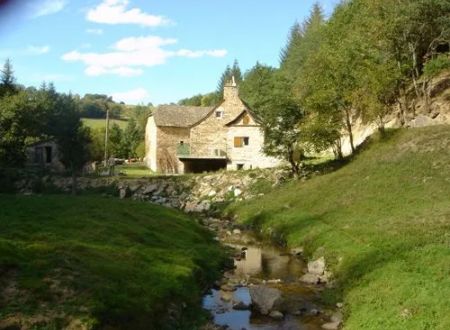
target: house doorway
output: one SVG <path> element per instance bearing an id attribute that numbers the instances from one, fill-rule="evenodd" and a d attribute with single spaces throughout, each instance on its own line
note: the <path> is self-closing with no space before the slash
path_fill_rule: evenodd
<path id="1" fill-rule="evenodd" d="M 227 159 L 180 159 L 184 164 L 184 173 L 197 173 L 210 172 L 217 171 L 222 169 L 226 169 L 227 165 Z"/>

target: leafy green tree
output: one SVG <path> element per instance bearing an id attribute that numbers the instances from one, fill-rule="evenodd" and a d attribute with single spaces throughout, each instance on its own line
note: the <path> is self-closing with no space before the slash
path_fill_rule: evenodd
<path id="1" fill-rule="evenodd" d="M 122 130 L 115 122 L 110 129 L 109 131 L 109 135 L 108 146 L 109 150 L 108 154 L 112 157 L 119 158 L 125 158 L 127 153 L 127 151 L 124 147 L 123 139 L 124 141 L 123 135 L 124 135 Z"/>
<path id="2" fill-rule="evenodd" d="M 279 70 L 257 63 L 254 67 L 245 74 L 245 78 L 241 85 L 240 89 L 241 97 L 245 100 L 260 119 L 265 138 L 264 147 L 264 152 L 269 155 L 288 161 L 294 174 L 298 174 L 300 169 L 300 163 L 303 153 L 300 146 L 300 131 L 297 126 L 303 117 L 303 114 L 293 96 L 291 92 L 291 85 L 288 79 Z"/>
<path id="3" fill-rule="evenodd" d="M 125 157 L 128 158 L 133 158 L 137 156 L 137 154 L 136 150 L 139 145 L 143 140 L 135 120 L 132 118 L 129 120 L 123 135 L 123 139 L 122 144 L 124 145 L 122 150 L 126 150 L 126 154 Z"/>

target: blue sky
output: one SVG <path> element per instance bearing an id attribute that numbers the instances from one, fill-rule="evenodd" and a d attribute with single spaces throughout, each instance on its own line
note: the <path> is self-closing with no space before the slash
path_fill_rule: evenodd
<path id="1" fill-rule="evenodd" d="M 98 93 L 112 95 L 115 100 L 134 104 L 151 102 L 155 104 L 175 102 L 182 98 L 215 90 L 219 78 L 226 66 L 237 59 L 243 71 L 249 70 L 257 61 L 277 67 L 280 49 L 284 46 L 289 29 L 296 20 L 301 21 L 308 15 L 314 0 L 113 0 L 10 0 L 8 5 L 0 5 L 0 61 L 11 58 L 18 82 L 25 85 L 39 86 L 42 81 L 53 81 L 58 91 L 81 94 Z M 338 0 L 319 0 L 326 13 L 330 13 Z"/>

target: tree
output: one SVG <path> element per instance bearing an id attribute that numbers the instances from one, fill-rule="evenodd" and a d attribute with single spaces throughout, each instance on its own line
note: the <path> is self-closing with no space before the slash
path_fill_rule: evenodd
<path id="1" fill-rule="evenodd" d="M 136 121 L 132 118 L 129 120 L 123 135 L 123 139 L 122 143 L 124 144 L 124 148 L 122 149 L 126 150 L 126 158 L 132 158 L 136 157 L 137 153 L 136 149 L 143 140 L 136 123 Z"/>
<path id="2" fill-rule="evenodd" d="M 289 80 L 284 76 L 282 72 L 273 68 L 257 63 L 254 67 L 245 74 L 245 78 L 241 85 L 241 96 L 250 106 L 260 119 L 265 139 L 263 150 L 268 155 L 277 157 L 285 160 L 289 163 L 294 174 L 298 175 L 300 169 L 299 164 L 302 158 L 303 153 L 300 147 L 300 133 L 298 125 L 302 118 L 303 114 L 293 97 Z"/>
<path id="3" fill-rule="evenodd" d="M 286 46 L 282 51 L 280 65 L 286 77 L 293 81 L 300 75 L 305 62 L 310 55 L 317 51 L 321 43 L 322 37 L 322 29 L 325 22 L 325 18 L 322 10 L 319 4 L 314 4 L 309 17 L 304 21 L 302 25 L 295 23 L 291 29 Z"/>
<path id="4" fill-rule="evenodd" d="M 58 94 L 55 107 L 49 122 L 51 123 L 48 130 L 50 135 L 55 139 L 59 149 L 59 159 L 70 172 L 72 176 L 72 193 L 75 194 L 77 189 L 77 176 L 79 176 L 83 167 L 90 158 L 89 151 L 89 144 L 92 142 L 89 128 L 83 126 L 76 102 L 71 95 Z"/>
<path id="5" fill-rule="evenodd" d="M 16 84 L 16 80 L 14 76 L 14 73 L 10 59 L 6 59 L 2 71 L 1 69 L 0 82 L 0 98 L 4 96 L 4 95 L 11 94 L 15 93 L 17 90 Z"/>

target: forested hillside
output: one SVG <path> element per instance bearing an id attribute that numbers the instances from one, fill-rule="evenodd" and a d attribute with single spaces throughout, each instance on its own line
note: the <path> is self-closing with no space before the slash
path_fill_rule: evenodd
<path id="1" fill-rule="evenodd" d="M 292 26 L 286 46 L 281 52 L 279 69 L 259 63 L 245 73 L 240 88 L 240 95 L 261 118 L 266 137 L 265 153 L 279 156 L 290 162 L 293 170 L 297 173 L 299 163 L 305 153 L 322 151 L 332 148 L 337 158 L 343 158 L 342 143 L 344 137 L 349 140 L 351 149 L 354 153 L 353 131 L 356 117 L 366 123 L 375 123 L 382 133 L 388 117 L 395 111 L 402 123 L 415 114 L 415 101 L 425 99 L 424 106 L 428 107 L 430 96 L 430 81 L 442 72 L 450 68 L 449 46 L 450 42 L 450 2 L 445 0 L 396 1 L 380 0 L 353 0 L 341 2 L 335 9 L 331 16 L 327 19 L 318 3 L 312 8 L 310 16 L 303 23 L 296 23 Z M 231 74 L 228 68 L 223 75 Z"/>

